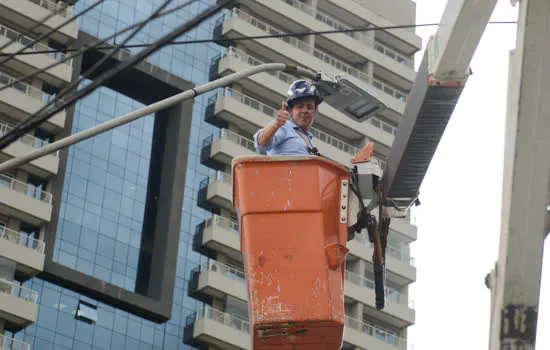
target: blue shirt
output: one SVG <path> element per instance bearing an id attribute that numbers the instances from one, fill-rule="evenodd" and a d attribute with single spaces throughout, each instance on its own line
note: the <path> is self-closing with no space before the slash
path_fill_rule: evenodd
<path id="1" fill-rule="evenodd" d="M 261 130 L 258 130 L 254 135 L 254 143 L 257 150 L 264 152 L 271 156 L 282 155 L 310 155 L 308 148 L 315 148 L 311 140 L 313 136 L 311 133 L 303 131 L 303 130 L 297 127 L 295 123 L 291 121 L 287 121 L 283 126 L 279 128 L 273 137 L 271 145 L 265 146 L 258 145 L 258 136 Z M 275 122 L 274 119 L 269 125 Z"/>

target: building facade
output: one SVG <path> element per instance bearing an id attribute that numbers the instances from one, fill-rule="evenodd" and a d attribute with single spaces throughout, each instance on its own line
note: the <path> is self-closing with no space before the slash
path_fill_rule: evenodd
<path id="1" fill-rule="evenodd" d="M 237 155 L 256 154 L 251 135 L 273 118 L 295 77 L 280 72 L 259 74 L 154 115 L 146 117 L 52 155 L 47 156 L 0 177 L 0 224 L 1 228 L 0 315 L 5 349 L 250 349 L 246 290 L 236 216 L 231 204 L 231 159 Z M 389 107 L 384 113 L 360 124 L 323 103 L 312 131 L 320 153 L 344 165 L 367 142 L 375 142 L 375 156 L 382 162 L 387 157 L 415 75 L 412 56 L 421 48 L 421 41 L 412 28 L 262 39 L 234 40 L 239 37 L 365 27 L 373 28 L 415 23 L 415 3 L 409 0 L 376 1 L 366 0 L 243 0 L 234 8 L 227 8 L 180 39 L 217 38 L 210 43 L 167 46 L 136 67 L 112 80 L 1 152 L 3 159 L 21 155 L 47 143 L 98 124 L 197 85 L 264 62 L 294 63 L 331 74 L 345 72 L 367 82 L 375 95 Z M 343 349 L 406 349 L 407 327 L 414 324 L 415 312 L 407 287 L 416 280 L 416 271 L 408 247 L 416 238 L 416 228 L 407 219 L 392 220 L 387 259 L 388 305 L 382 312 L 374 308 L 371 244 L 360 235 L 350 242 L 345 277 L 346 325 Z M 107 50 L 92 50 L 31 79 L 0 92 L 0 130 L 5 131 L 34 112 L 106 54 Z M 149 16 L 163 1 L 158 0 L 108 0 L 31 49 L 38 51 L 81 47 Z M 70 6 L 48 0 L 0 0 L 0 47 L 13 38 L 17 41 L 1 51 L 14 52 L 30 39 L 19 36 L 53 11 L 58 12 L 35 31 L 43 32 L 87 8 L 96 1 L 80 0 Z M 148 44 L 214 4 L 215 0 L 196 2 L 143 28 L 129 43 Z M 59 52 L 16 57 L 0 67 L 0 83 L 5 84 L 66 56 Z M 122 61 L 141 49 L 122 50 L 107 63 Z M 109 41 L 110 45 L 121 43 L 125 36 Z"/>

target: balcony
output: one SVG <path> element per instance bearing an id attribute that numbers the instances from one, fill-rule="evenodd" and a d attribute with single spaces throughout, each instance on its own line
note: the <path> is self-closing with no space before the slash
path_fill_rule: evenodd
<path id="1" fill-rule="evenodd" d="M 405 89 L 410 89 L 415 79 L 414 64 L 413 59 L 374 39 L 375 32 L 357 32 L 322 34 L 315 36 L 315 46 L 322 47 L 325 52 L 337 52 L 338 56 L 355 66 L 369 60 L 375 64 L 375 73 L 380 68 L 380 73 L 384 72 L 386 79 Z M 324 32 L 334 30 L 341 30 L 352 29 L 351 25 L 346 24 L 323 11 L 312 7 L 297 0 L 257 0 L 249 4 L 250 10 L 276 23 L 285 23 L 285 30 L 292 32 L 300 32 L 309 31 Z M 374 26 L 365 24 L 359 26 L 364 28 Z"/>
<path id="2" fill-rule="evenodd" d="M 413 283 L 416 279 L 416 269 L 414 266 L 414 259 L 398 250 L 387 245 L 386 256 L 386 273 L 388 279 L 401 286 Z M 372 264 L 373 248 L 372 243 L 370 242 L 365 234 L 356 234 L 355 238 L 348 242 L 347 246 L 350 250 L 348 257 L 349 260 L 360 258 Z"/>
<path id="3" fill-rule="evenodd" d="M 344 341 L 364 349 L 389 350 L 394 350 L 398 349 L 403 350 L 407 349 L 407 344 L 406 339 L 400 338 L 394 333 L 372 324 L 354 319 L 348 316 L 345 317 Z"/>
<path id="4" fill-rule="evenodd" d="M 322 71 L 330 75 L 343 72 L 355 77 L 374 87 L 370 93 L 375 97 L 381 100 L 387 107 L 388 118 L 398 121 L 404 110 L 407 93 L 385 83 L 369 74 L 338 59 L 296 38 L 287 36 L 276 39 L 254 39 L 239 42 L 252 52 L 260 52 L 270 62 L 278 62 L 295 63 L 317 71 Z M 229 39 L 237 37 L 248 36 L 277 35 L 285 33 L 250 15 L 235 8 L 234 10 L 218 19 L 214 35 L 222 35 Z M 273 46 L 273 40 L 280 40 L 277 46 Z M 227 42 L 220 42 L 221 45 Z"/>
<path id="5" fill-rule="evenodd" d="M 407 296 L 391 288 L 386 288 L 387 305 L 383 311 L 376 310 L 374 302 L 375 300 L 374 281 L 345 270 L 345 299 L 357 301 L 363 303 L 370 310 L 369 314 L 376 319 L 399 328 L 409 326 L 414 324 L 415 313 L 413 309 L 413 302 L 409 301 Z M 214 298 L 224 299 L 226 295 L 230 295 L 243 301 L 248 302 L 248 297 L 246 285 L 246 278 L 243 269 L 221 263 L 214 260 L 210 260 L 194 269 L 195 281 L 192 281 L 194 293 L 199 299 L 205 301 Z"/>
<path id="6" fill-rule="evenodd" d="M 360 123 L 353 120 L 325 103 L 320 105 L 318 115 L 316 121 L 316 125 L 320 125 L 327 130 L 332 130 L 337 134 L 351 140 L 361 139 L 365 135 L 391 148 L 396 131 L 396 128 L 384 122 L 378 118 L 370 118 L 368 122 Z M 278 103 L 286 98 L 288 86 L 298 78 L 280 71 L 266 73 L 261 73 L 253 75 L 241 80 L 239 83 L 246 91 L 253 91 L 259 96 L 273 103 Z M 230 47 L 212 60 L 211 69 L 211 79 L 215 79 L 219 77 L 228 75 L 264 63 L 240 50 Z M 392 114 L 398 114 L 397 110 Z"/>
<path id="7" fill-rule="evenodd" d="M 383 311 L 376 310 L 375 301 L 375 281 L 359 275 L 347 270 L 345 272 L 345 295 L 347 300 L 353 300 L 359 302 L 368 307 L 368 312 L 372 317 L 385 323 L 394 325 L 399 328 L 406 327 L 414 324 L 415 318 L 415 312 L 413 308 L 413 302 L 405 295 L 391 288 L 386 288 L 386 305 Z"/>
<path id="8" fill-rule="evenodd" d="M 18 55 L 4 64 L 8 67 L 19 72 L 28 72 L 42 69 L 50 65 L 65 59 L 66 55 L 60 52 L 46 54 Z M 4 25 L 0 25 L 0 48 L 11 41 L 13 43 L 8 46 L 1 52 L 8 54 L 17 52 L 35 40 L 22 34 Z M 72 75 L 72 60 L 67 61 L 52 68 L 36 76 L 40 79 L 45 81 L 54 86 L 60 87 L 70 82 Z M 25 52 L 35 51 L 38 52 L 55 50 L 50 47 L 41 43 L 36 43 L 26 49 Z M 6 59 L 2 58 L 0 61 Z"/>
<path id="9" fill-rule="evenodd" d="M 223 208 L 234 212 L 232 201 L 232 177 L 231 175 L 218 170 L 214 176 L 210 176 L 202 180 L 199 187 L 198 196 L 198 205 L 205 209 L 213 211 L 215 213 L 219 214 L 219 208 Z"/>
<path id="10" fill-rule="evenodd" d="M 201 345 L 210 345 L 222 350 L 251 350 L 251 340 L 249 330 L 249 323 L 234 316 L 215 309 L 210 306 L 205 305 L 203 309 L 187 318 L 184 334 L 184 342 L 189 345 L 197 347 Z"/>
<path id="11" fill-rule="evenodd" d="M 73 16 L 72 7 L 60 2 L 55 2 L 51 0 L 0 0 L 0 18 L 4 20 L 3 22 L 12 22 L 23 28 L 31 28 L 38 24 L 42 23 L 45 18 L 55 11 L 55 15 L 49 19 L 35 30 L 38 33 L 43 33 L 53 29 L 61 24 L 65 21 Z M 67 45 L 78 37 L 78 24 L 74 21 L 53 32 L 51 38 Z"/>
<path id="12" fill-rule="evenodd" d="M 35 322 L 38 309 L 37 301 L 38 297 L 37 292 L 25 288 L 6 280 L 0 279 L 0 319 L 4 319 L 6 322 L 5 329 L 12 331 L 17 331 L 26 327 Z"/>
<path id="13" fill-rule="evenodd" d="M 21 341 L 2 335 L 0 335 L 0 349 L 5 350 L 31 350 L 30 345 Z"/>
<path id="14" fill-rule="evenodd" d="M 51 193 L 45 192 L 34 186 L 17 180 L 5 174 L 0 174 L 0 212 L 7 216 L 14 217 L 22 221 L 35 225 L 39 225 L 45 222 L 49 222 L 51 218 L 52 204 L 52 197 Z"/>
<path id="15" fill-rule="evenodd" d="M 209 306 L 205 306 L 203 310 L 188 317 L 185 332 L 185 343 L 194 346 L 198 346 L 201 344 L 213 345 L 223 350 L 247 350 L 251 349 L 249 328 L 248 322 L 235 317 L 231 315 L 215 309 Z M 344 337 L 344 342 L 364 349 L 393 350 L 399 349 L 404 350 L 407 348 L 406 340 L 397 336 L 392 332 L 383 329 L 374 325 L 356 320 L 346 316 L 345 320 Z"/>
<path id="16" fill-rule="evenodd" d="M 22 156 L 31 152 L 48 144 L 47 142 L 28 134 L 26 134 L 0 152 L 0 160 L 4 161 L 11 158 Z M 58 173 L 59 161 L 58 152 L 52 154 L 46 155 L 27 164 L 21 167 L 24 170 L 28 172 L 45 178 Z M 0 136 L 1 136 L 13 129 L 13 126 L 1 121 L 0 122 Z"/>
<path id="17" fill-rule="evenodd" d="M 396 6 L 400 8 L 395 2 L 389 3 L 373 0 L 329 0 L 327 1 L 319 2 L 319 10 L 332 14 L 339 18 L 345 18 L 348 23 L 353 24 L 354 27 L 364 26 L 365 22 L 380 27 L 394 26 L 398 24 L 409 23 L 414 23 L 414 17 L 412 19 L 406 19 L 400 16 L 408 17 L 406 11 L 402 12 L 393 10 Z M 415 34 L 414 29 L 408 28 L 388 31 L 382 30 L 375 32 L 376 37 L 391 45 L 391 46 L 407 55 L 411 55 L 418 51 L 422 48 L 422 41 L 421 37 Z M 375 8 L 378 12 L 381 7 L 385 7 L 385 14 L 381 15 L 374 11 Z"/>
<path id="18" fill-rule="evenodd" d="M 277 110 L 257 100 L 229 88 L 225 88 L 222 92 L 210 98 L 206 111 L 206 120 L 211 123 L 217 125 L 221 123 L 231 123 L 251 134 L 255 133 L 259 129 L 266 125 L 275 117 Z M 351 167 L 351 159 L 360 149 L 316 128 L 311 128 L 310 131 L 314 137 L 313 142 L 321 154 L 335 161 Z"/>
<path id="19" fill-rule="evenodd" d="M 210 298 L 215 298 L 224 299 L 227 294 L 246 302 L 248 301 L 248 297 L 246 287 L 246 281 L 244 272 L 242 269 L 230 266 L 210 259 L 207 263 L 198 266 L 192 271 L 196 279 L 196 286 L 192 296 L 199 295 L 206 296 L 206 299 L 198 297 L 199 300 L 206 300 Z"/>
<path id="20" fill-rule="evenodd" d="M 197 230 L 194 239 L 193 246 L 194 250 L 212 258 L 215 258 L 217 252 L 221 252 L 236 261 L 242 261 L 242 257 L 240 249 L 240 235 L 238 225 L 238 223 L 227 218 L 216 215 L 213 215 L 197 226 Z"/>
<path id="21" fill-rule="evenodd" d="M 28 277 L 33 277 L 43 270 L 45 258 L 45 243 L 41 241 L 7 228 L 5 227 L 0 227 L 0 255 L 12 261 L 16 262 L 16 271 Z"/>
<path id="22" fill-rule="evenodd" d="M 28 118 L 31 114 L 35 113 L 47 103 L 52 100 L 53 96 L 48 94 L 25 83 L 19 82 L 12 86 L 4 89 L 0 91 L 0 113 L 7 115 L 19 121 L 23 121 Z M 66 114 L 65 110 L 59 112 L 46 121 L 41 127 L 46 130 L 51 132 L 56 133 L 62 130 L 65 124 Z M 13 84 L 15 78 L 0 71 L 0 89 L 7 85 Z"/>
<path id="23" fill-rule="evenodd" d="M 225 166 L 230 165 L 233 158 L 242 155 L 256 155 L 260 152 L 256 151 L 253 140 L 248 139 L 226 129 L 220 129 L 219 132 L 208 137 L 203 140 L 203 146 L 201 152 L 201 163 L 212 168 L 221 169 Z"/>

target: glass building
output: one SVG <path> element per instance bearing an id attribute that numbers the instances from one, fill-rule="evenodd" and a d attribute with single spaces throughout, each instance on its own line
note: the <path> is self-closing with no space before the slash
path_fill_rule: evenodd
<path id="1" fill-rule="evenodd" d="M 88 140 L 32 166 L 2 176 L 3 187 L 13 189 L 17 183 L 34 202 L 19 206 L 0 203 L 0 230 L 18 237 L 19 246 L 32 247 L 42 265 L 6 256 L 0 279 L 20 296 L 26 291 L 34 302 L 27 315 L 5 315 L 4 341 L 19 349 L 169 350 L 202 348 L 217 349 L 250 349 L 242 262 L 238 246 L 238 228 L 230 204 L 230 158 L 238 154 L 255 154 L 250 137 L 259 126 L 252 121 L 272 117 L 293 78 L 285 74 L 265 74 L 204 95 L 163 114 L 151 115 Z M 377 90 L 390 111 L 360 126 L 333 110 L 322 110 L 313 132 L 322 153 L 343 163 L 368 142 L 380 143 L 375 155 L 382 163 L 390 150 L 398 121 L 415 76 L 412 57 L 421 46 L 420 38 L 412 31 L 393 35 L 386 33 L 345 35 L 336 43 L 325 37 L 273 39 L 270 47 L 254 42 L 216 42 L 170 45 L 158 51 L 135 69 L 101 87 L 58 117 L 28 136 L 27 146 L 35 148 L 137 109 L 155 101 L 239 69 L 264 62 L 300 60 L 301 65 L 330 72 L 344 71 L 365 80 Z M 240 0 L 237 8 L 225 9 L 179 39 L 187 40 L 295 31 L 339 29 L 358 26 L 410 23 L 415 21 L 415 5 L 411 0 L 387 1 L 400 8 L 399 12 L 371 0 Z M 406 328 L 414 323 L 414 309 L 408 298 L 408 287 L 417 277 L 408 246 L 416 239 L 416 228 L 409 221 L 395 223 L 390 259 L 395 259 L 394 270 L 388 272 L 388 297 L 399 306 L 391 311 L 373 311 L 374 297 L 366 301 L 353 295 L 346 295 L 346 323 L 345 350 L 383 346 L 388 349 L 406 349 Z M 63 31 L 43 42 L 52 49 L 75 47 L 107 36 L 149 16 L 164 0 L 106 0 Z M 50 0 L 20 0 L 20 8 L 10 8 L 9 1 L 0 0 L 0 37 L 10 38 L 8 31 L 21 32 L 51 11 L 61 11 L 51 20 L 59 22 L 91 6 L 96 0 L 79 0 L 66 4 Z M 60 71 L 41 76 L 19 87 L 19 94 L 46 102 L 71 81 L 69 72 L 76 80 L 108 50 L 92 50 Z M 157 19 L 143 28 L 128 44 L 148 44 L 217 3 L 213 0 L 198 0 L 172 14 Z M 371 257 L 361 249 L 371 249 L 360 237 L 347 265 L 346 282 L 362 287 L 362 293 L 372 293 Z M 8 130 L 11 125 L 33 112 L 0 99 L 0 130 Z M 0 83 L 5 84 L 34 68 L 21 65 L 0 66 Z M 124 49 L 116 59 L 122 59 L 142 48 Z M 119 35 L 108 44 L 120 44 L 127 36 Z M 173 0 L 169 9 L 188 0 Z M 214 332 L 208 321 L 223 326 Z M 61 54 L 43 60 L 65 57 Z M 4 302 L 0 292 L 0 311 Z"/>

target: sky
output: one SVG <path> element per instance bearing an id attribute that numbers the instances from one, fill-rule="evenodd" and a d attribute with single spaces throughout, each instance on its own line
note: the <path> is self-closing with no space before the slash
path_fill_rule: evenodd
<path id="1" fill-rule="evenodd" d="M 508 54 L 515 46 L 516 24 L 490 24 L 486 30 L 471 63 L 473 74 L 469 79 L 428 170 L 420 190 L 421 206 L 415 208 L 416 224 L 418 228 L 418 241 L 412 244 L 412 251 L 417 269 L 417 281 L 409 288 L 416 310 L 416 324 L 409 329 L 408 339 L 414 350 L 488 349 L 490 317 L 490 292 L 484 284 L 484 277 L 490 272 L 498 258 L 501 218 L 501 205 L 504 129 L 506 113 L 508 66 Z M 543 266 L 536 350 L 550 350 L 550 333 L 542 331 L 550 328 L 550 258 L 547 253 Z M 439 0 L 417 0 L 417 24 L 439 22 L 447 1 Z M 512 7 L 509 0 L 500 0 L 492 16 L 491 21 L 517 20 L 518 7 Z M 437 27 L 417 28 L 417 34 L 422 37 L 424 48 L 430 35 L 435 34 Z M 425 50 L 421 50 L 416 57 L 417 67 Z M 546 240 L 546 248 L 550 248 L 550 240 Z"/>

